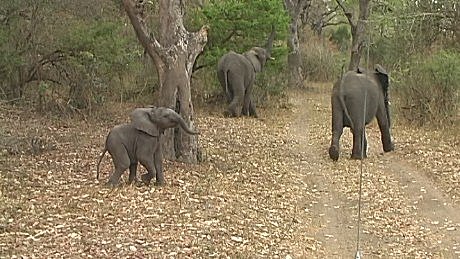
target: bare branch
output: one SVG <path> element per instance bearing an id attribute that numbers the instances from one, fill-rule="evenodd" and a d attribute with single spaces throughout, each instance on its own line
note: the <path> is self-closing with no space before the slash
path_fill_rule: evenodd
<path id="1" fill-rule="evenodd" d="M 234 35 L 238 32 L 237 31 L 236 29 L 233 29 L 229 34 L 228 36 L 224 38 L 221 42 L 221 44 L 223 44 L 230 40 L 233 36 Z"/>
<path id="2" fill-rule="evenodd" d="M 323 25 L 323 28 L 328 26 L 332 26 L 344 24 L 348 24 L 348 22 L 346 21 L 340 21 L 336 22 L 328 22 Z"/>
<path id="3" fill-rule="evenodd" d="M 355 24 L 352 19 L 352 13 L 348 11 L 341 1 L 342 0 L 336 0 L 336 1 L 338 5 L 342 10 L 344 14 L 347 18 L 350 25 L 353 27 L 355 26 Z"/>

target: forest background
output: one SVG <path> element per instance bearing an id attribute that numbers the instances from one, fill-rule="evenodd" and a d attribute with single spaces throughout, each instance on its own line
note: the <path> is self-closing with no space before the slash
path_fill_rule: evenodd
<path id="1" fill-rule="evenodd" d="M 60 116 L 83 115 L 97 116 L 98 111 L 114 102 L 133 102 L 141 104 L 150 104 L 158 85 L 158 76 L 149 57 L 137 40 L 121 1 L 113 0 L 90 1 L 6 0 L 0 5 L 0 100 L 4 103 L 12 103 L 31 108 L 44 113 Z M 358 17 L 359 1 L 236 1 L 209 0 L 205 1 L 185 1 L 184 24 L 189 31 L 197 31 L 203 25 L 209 26 L 208 40 L 203 53 L 199 55 L 193 68 L 192 83 L 192 100 L 196 105 L 221 101 L 222 93 L 215 74 L 217 60 L 227 51 L 243 52 L 254 46 L 262 46 L 274 24 L 277 34 L 273 55 L 275 59 L 257 79 L 255 98 L 259 106 L 277 104 L 282 101 L 283 94 L 289 86 L 289 67 L 286 62 L 292 50 L 288 43 L 292 14 L 287 9 L 289 2 L 305 3 L 296 13 L 300 54 L 300 71 L 303 83 L 295 87 L 308 87 L 308 82 L 331 82 L 337 79 L 348 62 L 351 40 L 351 31 L 348 17 Z M 393 96 L 397 96 L 396 111 L 398 117 L 418 125 L 433 125 L 458 124 L 460 80 L 460 9 L 456 0 L 433 1 L 429 0 L 414 1 L 408 0 L 381 0 L 369 2 L 369 17 L 361 66 L 366 67 L 378 63 L 383 65 L 391 74 Z M 146 1 L 147 21 L 153 32 L 158 26 L 158 15 L 159 5 L 157 1 Z"/>

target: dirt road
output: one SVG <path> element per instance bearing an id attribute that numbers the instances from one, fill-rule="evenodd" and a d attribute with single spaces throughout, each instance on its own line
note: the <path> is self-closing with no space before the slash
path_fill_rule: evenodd
<path id="1" fill-rule="evenodd" d="M 368 134 L 370 146 L 369 158 L 363 161 L 362 228 L 359 247 L 364 257 L 379 257 L 402 256 L 426 258 L 460 258 L 460 206 L 453 201 L 442 188 L 430 178 L 426 172 L 413 166 L 411 161 L 407 161 L 399 154 L 400 146 L 393 153 L 381 154 L 380 134 L 377 128 L 375 124 Z M 320 239 L 325 255 L 350 258 L 357 249 L 357 206 L 358 182 L 361 162 L 348 159 L 351 148 L 351 134 L 347 130 L 342 139 L 342 153 L 339 163 L 328 162 L 326 150 L 330 139 L 318 138 L 318 133 L 329 136 L 330 128 L 324 125 L 329 122 L 329 97 L 321 92 L 307 95 L 295 94 L 290 96 L 298 111 L 291 127 L 292 137 L 298 139 L 300 143 L 292 149 L 305 154 L 309 163 L 304 167 L 304 171 L 313 173 L 305 176 L 305 180 L 321 194 L 312 209 L 314 230 L 317 226 L 319 231 L 311 234 Z"/>
<path id="2" fill-rule="evenodd" d="M 7 154 L 2 150 L 0 174 L 0 257 L 31 256 L 46 258 L 72 257 L 123 258 L 211 258 L 353 258 L 357 249 L 357 226 L 358 182 L 361 162 L 348 159 L 351 148 L 351 135 L 347 130 L 341 140 L 341 156 L 338 162 L 332 162 L 327 155 L 330 135 L 330 120 L 329 87 L 316 86 L 310 90 L 290 93 L 290 109 L 260 109 L 263 120 L 249 118 L 225 119 L 219 110 L 198 110 L 197 125 L 201 133 L 199 142 L 206 161 L 196 166 L 167 161 L 164 165 L 167 184 L 164 188 L 126 186 L 112 190 L 101 188 L 112 168 L 108 156 L 102 166 L 102 182 L 95 181 L 95 165 L 106 134 L 114 122 L 53 121 L 20 111 L 12 118 L 8 107 L 0 109 L 1 131 L 9 139 L 36 135 L 54 149 L 35 155 L 25 153 Z M 364 258 L 459 258 L 460 254 L 459 149 L 458 137 L 449 138 L 439 133 L 425 133 L 404 128 L 396 122 L 393 131 L 396 147 L 395 153 L 382 154 L 379 133 L 375 124 L 368 129 L 369 153 L 363 164 L 361 231 L 359 246 Z M 31 125 L 27 129 L 20 128 L 19 122 Z M 22 132 L 11 129 L 27 130 Z"/>

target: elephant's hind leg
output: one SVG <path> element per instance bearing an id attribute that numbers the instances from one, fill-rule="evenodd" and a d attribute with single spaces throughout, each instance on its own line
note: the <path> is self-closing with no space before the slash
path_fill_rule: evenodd
<path id="1" fill-rule="evenodd" d="M 337 161 L 339 157 L 340 149 L 340 140 L 341 136 L 343 133 L 343 109 L 341 108 L 339 100 L 337 96 L 333 95 L 331 99 L 332 109 L 332 133 L 331 144 L 329 150 L 329 154 L 330 158 L 334 161 Z"/>
<path id="2" fill-rule="evenodd" d="M 351 158 L 354 159 L 362 159 L 367 157 L 367 142 L 365 130 L 362 126 L 360 128 L 356 129 L 353 130 L 353 145 Z"/>
<path id="3" fill-rule="evenodd" d="M 130 160 L 127 152 L 125 149 L 121 149 L 117 151 L 112 153 L 111 153 L 115 169 L 113 174 L 110 177 L 106 185 L 109 186 L 114 187 L 118 185 L 120 177 L 121 178 L 122 173 L 131 165 Z"/>

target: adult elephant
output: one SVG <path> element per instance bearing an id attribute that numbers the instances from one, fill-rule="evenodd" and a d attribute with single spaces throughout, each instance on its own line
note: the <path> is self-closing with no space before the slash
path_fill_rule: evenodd
<path id="1" fill-rule="evenodd" d="M 171 109 L 163 107 L 150 107 L 148 108 L 138 108 L 132 111 L 130 115 L 131 123 L 119 125 L 115 126 L 108 134 L 103 152 L 99 159 L 97 166 L 97 179 L 99 179 L 99 167 L 102 159 L 108 150 L 112 158 L 115 170 L 109 179 L 107 185 L 112 186 L 116 186 L 121 176 L 125 170 L 129 168 L 129 174 L 128 183 L 131 183 L 136 177 L 137 164 L 140 163 L 145 167 L 148 172 L 142 175 L 141 180 L 148 185 L 156 172 L 156 185 L 164 185 L 165 182 L 162 165 L 162 149 L 160 143 L 160 138 L 165 129 L 179 126 L 186 132 L 190 134 L 199 134 L 188 127 L 186 123 L 181 116 Z"/>
<path id="2" fill-rule="evenodd" d="M 376 116 L 381 133 L 381 138 L 384 152 L 388 152 L 394 150 L 394 146 L 391 139 L 390 132 L 390 123 L 389 100 L 388 94 L 389 82 L 388 74 L 382 66 L 376 65 L 374 70 L 368 71 L 361 69 L 357 71 L 348 71 L 334 84 L 331 97 L 332 111 L 332 136 L 331 145 L 329 149 L 329 157 L 335 161 L 339 159 L 339 141 L 345 127 L 350 127 L 353 135 L 353 145 L 351 158 L 360 159 L 367 156 L 367 142 L 365 132 L 365 125 L 369 124 Z"/>
<path id="3" fill-rule="evenodd" d="M 266 45 L 266 48 L 254 47 L 242 54 L 231 51 L 223 56 L 221 58 L 218 63 L 217 70 L 218 79 L 226 95 L 229 104 L 225 115 L 233 117 L 238 117 L 242 115 L 258 117 L 252 95 L 253 86 L 256 76 L 256 74 L 262 71 L 268 59 L 271 59 L 271 51 L 275 33 L 273 28 Z"/>

